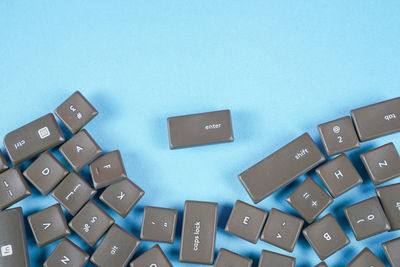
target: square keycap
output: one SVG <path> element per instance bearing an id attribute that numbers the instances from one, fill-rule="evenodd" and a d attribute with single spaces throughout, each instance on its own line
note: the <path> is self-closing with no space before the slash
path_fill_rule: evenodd
<path id="1" fill-rule="evenodd" d="M 122 216 L 124 219 L 136 204 L 142 197 L 144 195 L 144 191 L 127 178 L 119 182 L 113 184 L 107 187 L 100 196 L 99 199 L 101 200 L 121 216 Z"/>
<path id="2" fill-rule="evenodd" d="M 125 267 L 139 246 L 141 242 L 140 240 L 122 228 L 115 224 L 114 224 L 107 233 L 104 238 L 94 252 L 90 259 L 91 262 L 98 266 Z"/>
<path id="3" fill-rule="evenodd" d="M 392 267 L 400 267 L 400 238 L 398 238 L 382 243 L 382 247 L 388 260 Z"/>
<path id="4" fill-rule="evenodd" d="M 304 223 L 304 221 L 294 216 L 288 214 L 276 209 L 272 208 L 269 214 L 264 228 L 260 239 L 290 252 L 293 251 Z"/>
<path id="5" fill-rule="evenodd" d="M 319 220 L 315 222 L 303 230 L 303 234 L 307 240 L 313 248 L 321 260 L 325 259 L 336 252 L 350 243 L 350 241 L 347 236 L 334 217 L 330 213 Z"/>
<path id="6" fill-rule="evenodd" d="M 331 195 L 335 198 L 362 183 L 363 181 L 361 177 L 349 159 L 346 154 L 342 154 L 337 157 L 321 166 L 316 169 L 316 172 L 319 177 L 320 178 Z"/>
<path id="7" fill-rule="evenodd" d="M 286 200 L 308 223 L 312 223 L 334 200 L 312 179 L 308 177 L 290 194 Z"/>
<path id="8" fill-rule="evenodd" d="M 43 267 L 65 267 L 63 266 L 84 267 L 89 259 L 89 255 L 68 239 L 67 238 L 63 238 L 56 247 L 47 259 L 43 264 Z"/>
<path id="9" fill-rule="evenodd" d="M 89 164 L 97 158 L 102 153 L 101 149 L 95 141 L 85 129 L 83 129 L 62 145 L 59 149 L 60 152 L 77 173 L 84 167 Z"/>
<path id="10" fill-rule="evenodd" d="M 376 193 L 379 198 L 383 208 L 386 216 L 390 224 L 392 231 L 400 229 L 400 183 L 390 185 L 378 188 L 375 189 Z"/>
<path id="11" fill-rule="evenodd" d="M 342 118 L 318 125 L 318 128 L 321 139 L 327 155 L 331 156 L 353 149 L 360 147 L 360 143 L 356 132 L 353 124 L 350 117 L 348 116 Z"/>
<path id="12" fill-rule="evenodd" d="M 159 245 L 154 245 L 153 247 L 138 257 L 133 261 L 130 263 L 130 267 L 142 267 L 146 266 L 153 267 L 171 267 L 173 266 L 168 259 L 162 250 Z"/>
<path id="13" fill-rule="evenodd" d="M 9 166 L 5 158 L 3 153 L 0 150 L 0 173 L 8 169 L 9 167 Z"/>
<path id="14" fill-rule="evenodd" d="M 3 210 L 7 208 L 21 200 L 31 195 L 31 189 L 30 189 L 17 166 L 9 169 L 1 173 L 0 174 L 0 210 Z"/>
<path id="15" fill-rule="evenodd" d="M 40 155 L 23 173 L 27 180 L 31 182 L 43 195 L 48 195 L 53 188 L 68 174 L 68 171 L 48 150 Z"/>
<path id="16" fill-rule="evenodd" d="M 366 248 L 360 252 L 346 267 L 384 267 L 386 266 L 370 249 Z"/>
<path id="17" fill-rule="evenodd" d="M 227 267 L 232 266 L 247 267 L 251 267 L 253 262 L 253 260 L 249 258 L 240 255 L 231 251 L 221 248 L 218 254 L 214 264 L 214 267 Z"/>
<path id="18" fill-rule="evenodd" d="M 110 227 L 114 223 L 114 219 L 110 216 L 93 201 L 89 199 L 89 201 L 77 214 L 69 223 L 70 228 L 80 236 L 84 240 L 91 246 L 94 246 L 98 241 Z"/>
<path id="19" fill-rule="evenodd" d="M 103 155 L 98 158 L 90 164 L 90 171 L 94 187 L 97 189 L 107 186 L 111 184 L 119 181 L 127 177 L 124 165 L 119 151 L 115 149 L 115 151 L 110 152 Z"/>
<path id="20" fill-rule="evenodd" d="M 352 205 L 345 208 L 344 209 L 345 214 L 350 225 L 357 240 L 361 240 L 378 234 L 386 231 L 390 230 L 390 225 L 379 202 L 379 201 L 375 196 Z"/>
<path id="21" fill-rule="evenodd" d="M 142 225 L 141 232 L 140 236 L 142 240 L 146 240 L 160 242 L 173 243 L 174 241 L 176 228 L 177 218 L 178 211 L 174 209 L 170 209 L 154 207 L 146 206 L 144 209 Z"/>
<path id="22" fill-rule="evenodd" d="M 398 153 L 392 142 L 382 146 L 361 154 L 360 156 L 363 163 L 374 185 L 378 185 L 400 176 L 400 158 Z"/>
<path id="23" fill-rule="evenodd" d="M 237 200 L 226 225 L 225 231 L 242 238 L 252 243 L 256 243 L 260 235 L 263 226 L 268 215 L 267 212 L 254 206 L 248 204 L 239 200 Z"/>
<path id="24" fill-rule="evenodd" d="M 313 267 L 328 267 L 328 265 L 324 262 L 322 262 L 318 264 Z"/>
<path id="25" fill-rule="evenodd" d="M 263 250 L 259 261 L 258 267 L 295 267 L 296 258 L 277 253 L 271 251 Z"/>
<path id="26" fill-rule="evenodd" d="M 92 106 L 82 94 L 78 90 L 66 100 L 59 106 L 58 106 L 54 112 L 57 116 L 66 126 L 70 131 L 74 134 L 82 128 L 91 120 L 98 114 L 97 110 Z"/>
<path id="27" fill-rule="evenodd" d="M 66 177 L 55 189 L 52 193 L 52 196 L 60 203 L 64 206 L 70 214 L 74 215 L 96 194 L 96 190 L 95 190 L 80 176 L 74 172 L 70 172 Z"/>
<path id="28" fill-rule="evenodd" d="M 53 242 L 70 234 L 70 231 L 60 205 L 56 204 L 45 209 L 35 213 L 27 217 L 27 219 L 32 230 L 33 235 L 38 246 L 41 247 Z"/>

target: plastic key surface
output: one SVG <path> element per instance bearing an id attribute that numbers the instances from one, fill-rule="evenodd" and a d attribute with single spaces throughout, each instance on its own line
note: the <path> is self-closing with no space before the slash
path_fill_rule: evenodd
<path id="1" fill-rule="evenodd" d="M 17 166 L 0 173 L 0 210 L 5 209 L 23 199 L 31 195 L 31 190 L 22 175 L 19 168 Z"/>
<path id="2" fill-rule="evenodd" d="M 160 242 L 173 243 L 175 238 L 176 225 L 177 223 L 178 210 L 155 207 L 146 206 L 144 209 L 142 225 L 141 232 L 140 236 L 142 240 L 146 240 Z"/>
<path id="3" fill-rule="evenodd" d="M 221 248 L 219 252 L 215 261 L 214 267 L 231 267 L 235 266 L 240 267 L 251 267 L 253 262 L 253 260 L 228 250 Z"/>
<path id="4" fill-rule="evenodd" d="M 389 221 L 392 231 L 400 229 L 400 183 L 389 185 L 388 186 L 380 187 L 375 189 L 376 193 L 379 198 L 387 218 Z"/>
<path id="5" fill-rule="evenodd" d="M 89 259 L 89 255 L 84 251 L 68 239 L 64 237 L 57 245 L 56 247 L 44 263 L 42 267 L 62 267 L 66 266 L 77 267 L 84 267 Z"/>
<path id="6" fill-rule="evenodd" d="M 387 266 L 370 250 L 371 249 L 365 248 L 345 267 L 383 267 Z"/>
<path id="7" fill-rule="evenodd" d="M 2 152 L 0 150 L 0 173 L 8 169 L 9 167 L 9 166 Z"/>
<path id="8" fill-rule="evenodd" d="M 400 267 L 400 252 L 399 254 L 400 248 L 400 237 L 395 239 L 382 243 L 382 247 L 387 258 L 392 267 Z"/>
<path id="9" fill-rule="evenodd" d="M 271 251 L 263 250 L 260 258 L 258 267 L 295 267 L 296 259 L 292 257 L 277 253 Z"/>
<path id="10" fill-rule="evenodd" d="M 145 266 L 154 267 L 171 267 L 173 266 L 168 259 L 162 250 L 159 245 L 154 245 L 153 247 L 138 257 L 133 261 L 130 263 L 130 267 L 141 267 Z"/>

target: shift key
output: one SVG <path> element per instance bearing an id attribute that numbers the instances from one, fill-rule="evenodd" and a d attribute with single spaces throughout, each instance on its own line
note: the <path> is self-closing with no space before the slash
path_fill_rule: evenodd
<path id="1" fill-rule="evenodd" d="M 259 162 L 242 173 L 238 177 L 248 192 L 254 203 L 257 203 L 292 181 L 302 174 L 310 170 L 326 160 L 325 158 L 314 142 L 311 138 L 308 133 L 305 133 Z"/>

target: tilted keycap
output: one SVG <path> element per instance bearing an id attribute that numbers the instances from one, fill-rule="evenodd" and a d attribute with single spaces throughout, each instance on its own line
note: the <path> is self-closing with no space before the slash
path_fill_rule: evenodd
<path id="1" fill-rule="evenodd" d="M 162 250 L 159 245 L 154 245 L 153 247 L 135 259 L 134 261 L 130 263 L 130 267 L 142 267 L 146 266 L 153 267 L 172 267 L 172 265 Z"/>
<path id="2" fill-rule="evenodd" d="M 258 267 L 295 267 L 296 259 L 293 257 L 288 256 L 270 251 L 264 250 L 262 250 L 262 253 L 260 258 Z"/>
<path id="3" fill-rule="evenodd" d="M 20 163 L 30 158 L 63 142 L 65 139 L 55 119 L 53 114 L 50 113 L 42 117 L 11 132 L 6 135 L 4 139 L 4 145 L 11 161 L 15 165 Z"/>
<path id="4" fill-rule="evenodd" d="M 221 248 L 219 252 L 215 261 L 214 267 L 227 267 L 231 266 L 246 267 L 251 267 L 253 262 L 253 260 L 249 258 L 240 255 L 231 251 Z"/>
<path id="5" fill-rule="evenodd" d="M 366 248 L 360 252 L 346 267 L 384 267 L 386 266 L 370 249 Z"/>
<path id="6" fill-rule="evenodd" d="M 23 199 L 31 195 L 31 191 L 25 180 L 22 175 L 18 167 L 17 166 L 0 173 L 0 210 L 5 209 Z"/>
<path id="7" fill-rule="evenodd" d="M 9 167 L 9 166 L 2 152 L 0 150 L 0 173 L 8 169 Z"/>
<path id="8" fill-rule="evenodd" d="M 56 247 L 47 259 L 43 264 L 43 267 L 62 267 L 66 266 L 77 267 L 84 267 L 89 259 L 89 255 L 84 251 L 68 239 L 64 237 L 57 245 Z"/>
<path id="9" fill-rule="evenodd" d="M 398 238 L 382 243 L 382 247 L 388 260 L 392 267 L 400 267 L 400 238 Z"/>
<path id="10" fill-rule="evenodd" d="M 400 183 L 390 185 L 378 188 L 375 189 L 376 193 L 379 198 L 387 218 L 389 220 L 392 231 L 400 229 Z"/>
<path id="11" fill-rule="evenodd" d="M 144 209 L 142 225 L 141 232 L 140 236 L 142 240 L 147 240 L 151 241 L 160 242 L 173 243 L 175 238 L 176 224 L 177 222 L 178 210 L 172 209 L 163 208 L 146 206 Z"/>

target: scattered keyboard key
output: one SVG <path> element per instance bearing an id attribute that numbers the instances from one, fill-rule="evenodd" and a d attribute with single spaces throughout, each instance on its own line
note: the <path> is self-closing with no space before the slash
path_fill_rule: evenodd
<path id="1" fill-rule="evenodd" d="M 319 220 L 315 222 L 303 230 L 303 234 L 307 240 L 313 248 L 321 260 L 325 259 L 350 243 L 350 241 L 347 236 L 334 217 L 330 213 Z"/>
<path id="2" fill-rule="evenodd" d="M 260 258 L 258 267 L 295 267 L 296 259 L 293 257 L 288 256 L 270 251 L 264 250 L 262 250 L 262 253 Z"/>
<path id="3" fill-rule="evenodd" d="M 233 135 L 230 111 L 228 110 L 223 110 L 221 111 L 209 112 L 183 116 L 171 117 L 167 118 L 170 148 L 172 149 L 191 146 L 206 144 L 225 142 L 230 142 L 234 140 Z"/>
<path id="4" fill-rule="evenodd" d="M 22 208 L 18 207 L 16 208 L 10 209 L 0 212 L 0 266 L 9 267 L 30 267 L 30 263 L 27 243 L 25 225 L 22 210 Z"/>
<path id="5" fill-rule="evenodd" d="M 272 208 L 270 212 L 266 223 L 261 236 L 261 240 L 262 240 L 290 252 L 294 250 L 295 245 L 297 241 L 304 223 L 303 220 L 296 217 L 283 212 L 274 208 Z"/>
<path id="6" fill-rule="evenodd" d="M 7 134 L 4 139 L 4 145 L 11 161 L 15 165 L 31 158 L 36 155 L 53 147 L 65 141 L 65 139 L 55 119 L 53 114 L 50 113 Z"/>
<path id="7" fill-rule="evenodd" d="M 8 169 L 9 167 L 9 166 L 2 152 L 0 150 L 0 173 Z"/>
<path id="8" fill-rule="evenodd" d="M 392 231 L 400 229 L 400 183 L 395 184 L 378 188 L 375 189 L 376 193 L 379 198 L 387 218 L 390 223 L 391 229 Z"/>
<path id="9" fill-rule="evenodd" d="M 155 245 L 150 249 L 148 250 L 143 254 L 138 257 L 132 262 L 130 263 L 130 267 L 142 267 L 146 266 L 153 267 L 171 267 L 173 266 L 168 259 L 162 250 L 159 245 Z"/>
<path id="10" fill-rule="evenodd" d="M 360 155 L 362 161 L 374 185 L 379 185 L 392 179 L 400 176 L 400 158 L 398 153 L 392 142 L 387 144 L 379 147 L 364 153 Z"/>
<path id="11" fill-rule="evenodd" d="M 345 154 L 341 154 L 332 160 L 319 167 L 315 170 L 317 174 L 328 190 L 332 197 L 336 198 L 341 195 L 363 182 L 361 177 L 349 159 Z"/>
<path id="12" fill-rule="evenodd" d="M 308 133 L 305 133 L 269 156 L 248 169 L 239 175 L 240 180 L 255 203 L 259 202 L 279 189 L 289 183 L 302 174 L 310 170 L 326 160 L 325 158 L 314 142 L 311 138 Z"/>
<path id="13" fill-rule="evenodd" d="M 318 125 L 318 128 L 322 143 L 328 156 L 331 156 L 350 150 L 360 147 L 360 143 L 356 132 L 353 124 L 350 117 L 347 116 L 342 118 L 325 123 Z"/>
<path id="14" fill-rule="evenodd" d="M 67 211 L 74 216 L 97 192 L 80 176 L 76 172 L 71 172 L 64 179 L 54 190 L 52 193 L 52 195 L 58 202 L 62 204 Z"/>
<path id="15" fill-rule="evenodd" d="M 67 225 L 65 217 L 59 204 L 56 204 L 45 209 L 35 213 L 27 217 L 28 222 L 32 230 L 33 235 L 38 246 L 38 247 L 42 247 L 53 242 L 70 234 L 70 231 Z"/>
<path id="16" fill-rule="evenodd" d="M 31 195 L 31 190 L 27 184 L 20 171 L 17 166 L 0 173 L 0 211 L 7 208 L 21 200 Z"/>
<path id="17" fill-rule="evenodd" d="M 257 242 L 266 219 L 268 215 L 268 212 L 248 204 L 239 200 L 237 200 L 226 225 L 225 230 L 227 232 L 242 238 L 248 241 L 253 243 L 257 243 Z"/>
<path id="18" fill-rule="evenodd" d="M 215 261 L 214 267 L 231 267 L 235 266 L 242 267 L 250 267 L 252 266 L 253 260 L 249 258 L 240 255 L 228 250 L 221 248 L 219 252 Z"/>
<path id="19" fill-rule="evenodd" d="M 89 201 L 77 214 L 69 223 L 70 228 L 80 236 L 84 240 L 91 246 L 93 247 L 104 234 L 111 226 L 114 222 L 113 218 L 111 217 L 103 210 L 93 201 L 89 199 Z"/>
<path id="20" fill-rule="evenodd" d="M 386 217 L 377 197 L 373 197 L 352 205 L 345 208 L 344 209 L 345 214 L 355 236 L 356 240 L 361 240 L 378 234 L 386 231 L 390 230 L 390 225 Z"/>
<path id="21" fill-rule="evenodd" d="M 217 225 L 218 203 L 210 202 L 190 201 L 186 201 L 185 204 L 181 240 L 181 246 L 179 260 L 183 262 L 205 264 L 212 265 L 214 260 L 214 252 L 216 231 Z"/>
<path id="22" fill-rule="evenodd" d="M 48 151 L 42 153 L 40 157 L 35 160 L 22 174 L 44 195 L 48 195 L 53 188 L 68 174 L 68 170 Z"/>
<path id="23" fill-rule="evenodd" d="M 101 156 L 94 161 L 90 165 L 90 171 L 93 183 L 95 188 L 98 189 L 119 181 L 127 177 L 127 176 L 122 160 L 119 150 L 114 151 L 110 152 Z"/>
<path id="24" fill-rule="evenodd" d="M 313 267 L 328 267 L 328 265 L 324 262 L 322 262 L 320 263 Z"/>
<path id="25" fill-rule="evenodd" d="M 333 201 L 333 200 L 314 180 L 309 177 L 307 177 L 288 197 L 286 200 L 308 223 L 312 223 Z"/>
<path id="26" fill-rule="evenodd" d="M 142 197 L 144 195 L 144 191 L 128 179 L 127 178 L 119 182 L 113 184 L 107 187 L 100 196 L 99 199 L 101 200 L 121 216 L 122 216 L 124 219 L 136 204 Z"/>
<path id="27" fill-rule="evenodd" d="M 392 267 L 400 267 L 400 238 L 398 238 L 382 243 L 382 247 L 388 260 Z"/>
<path id="28" fill-rule="evenodd" d="M 77 173 L 84 167 L 89 164 L 97 158 L 102 152 L 101 148 L 97 144 L 95 141 L 85 129 L 83 129 L 62 145 L 59 149 L 60 152 Z"/>
<path id="29" fill-rule="evenodd" d="M 346 267 L 384 267 L 386 266 L 370 249 L 366 248 L 360 252 Z"/>
<path id="30" fill-rule="evenodd" d="M 144 209 L 142 225 L 140 237 L 143 240 L 147 240 L 151 241 L 160 242 L 173 243 L 175 238 L 175 233 L 177 221 L 178 211 L 179 210 L 146 206 Z"/>
<path id="31" fill-rule="evenodd" d="M 399 131 L 400 131 L 400 98 L 396 98 L 360 108 L 351 111 L 351 115 L 357 131 L 360 141 L 365 141 Z"/>
<path id="32" fill-rule="evenodd" d="M 77 132 L 82 128 L 99 113 L 97 111 L 78 90 L 66 100 L 59 106 L 58 106 L 54 112 L 57 116 L 66 126 L 74 135 Z"/>
<path id="33" fill-rule="evenodd" d="M 122 228 L 115 224 L 114 224 L 107 233 L 104 238 L 100 243 L 93 254 L 90 259 L 91 262 L 98 266 L 106 266 L 121 267 L 125 267 L 139 246 L 141 241 L 131 234 Z"/>
<path id="34" fill-rule="evenodd" d="M 56 247 L 44 263 L 42 267 L 61 267 L 66 266 L 81 267 L 85 266 L 89 259 L 89 255 L 68 239 L 67 238 L 63 238 Z"/>

